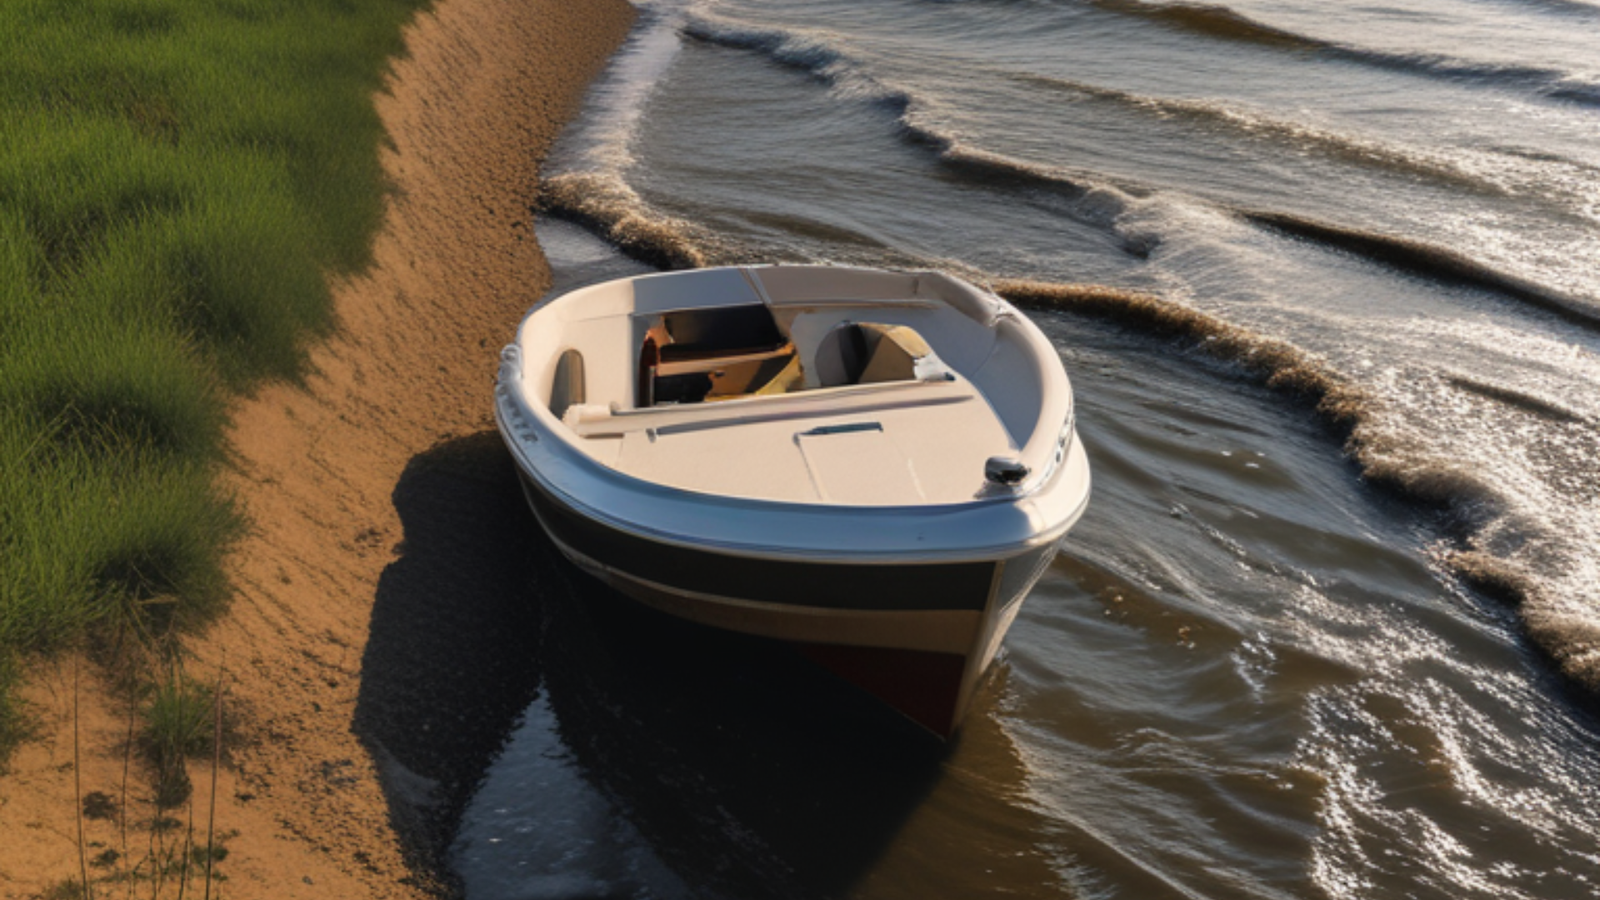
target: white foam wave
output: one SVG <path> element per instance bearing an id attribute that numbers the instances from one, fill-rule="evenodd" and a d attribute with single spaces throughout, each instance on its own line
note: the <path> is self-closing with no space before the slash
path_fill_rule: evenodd
<path id="1" fill-rule="evenodd" d="M 778 64 L 806 71 L 827 84 L 842 98 L 883 102 L 902 107 L 911 103 L 910 95 L 879 80 L 860 62 L 846 53 L 846 39 L 838 33 L 824 30 L 785 30 L 753 26 L 731 18 L 711 14 L 702 10 L 685 18 L 682 30 L 687 36 L 722 46 L 759 52 Z"/>
<path id="2" fill-rule="evenodd" d="M 638 2 L 640 19 L 622 48 L 613 57 L 609 67 L 591 87 L 580 119 L 566 130 L 547 158 L 546 169 L 555 172 L 578 170 L 619 171 L 634 162 L 631 149 L 641 117 L 655 89 L 682 49 L 679 31 L 689 9 L 685 4 Z"/>

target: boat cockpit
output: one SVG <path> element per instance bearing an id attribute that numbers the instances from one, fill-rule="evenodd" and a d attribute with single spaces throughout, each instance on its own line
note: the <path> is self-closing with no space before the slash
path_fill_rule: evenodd
<path id="1" fill-rule="evenodd" d="M 651 317 L 639 352 L 635 408 L 790 393 L 807 389 L 807 369 L 794 342 L 781 332 L 771 311 L 763 304 L 668 312 Z M 917 380 L 954 379 L 923 339 L 910 326 L 846 321 L 838 324 L 822 337 L 813 354 L 814 388 Z"/>
<path id="2" fill-rule="evenodd" d="M 939 293 L 929 297 L 915 276 L 899 276 L 906 293 L 882 295 L 783 296 L 780 270 L 706 272 L 725 293 L 717 302 L 675 289 L 688 281 L 635 280 L 630 293 L 603 293 L 562 308 L 557 332 L 529 333 L 529 351 L 542 344 L 545 363 L 530 382 L 582 453 L 625 474 L 695 491 L 789 501 L 906 504 L 966 500 L 985 490 L 985 466 L 993 457 L 1015 457 L 1036 428 L 1041 390 L 1036 362 L 1012 333 L 1015 329 L 975 302 L 966 307 Z"/>

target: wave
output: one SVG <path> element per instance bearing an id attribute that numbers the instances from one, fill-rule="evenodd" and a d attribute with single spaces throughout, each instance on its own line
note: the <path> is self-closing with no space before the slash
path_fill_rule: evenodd
<path id="1" fill-rule="evenodd" d="M 1381 167 L 1396 172 L 1469 188 L 1481 193 L 1504 196 L 1509 192 L 1499 185 L 1486 181 L 1449 161 L 1423 153 L 1312 126 L 1273 118 L 1216 102 L 1160 98 L 1074 81 L 1029 73 L 1006 73 L 1012 80 L 1052 91 L 1085 96 L 1133 109 L 1151 112 L 1164 118 L 1183 119 L 1202 125 L 1225 128 L 1248 136 L 1263 136 L 1293 145 L 1297 149 L 1310 149 L 1336 160 Z"/>
<path id="2" fill-rule="evenodd" d="M 1557 423 L 1589 424 L 1590 420 L 1585 416 L 1557 403 L 1524 392 L 1498 385 L 1486 383 L 1464 376 L 1455 375 L 1447 378 L 1448 383 L 1459 390 L 1493 400 Z"/>
<path id="3" fill-rule="evenodd" d="M 971 182 L 1006 189 L 1029 189 L 1049 191 L 1069 201 L 1069 208 L 1060 211 L 1075 221 L 1096 227 L 1116 238 L 1122 251 L 1138 258 L 1147 258 L 1160 243 L 1160 236 L 1152 231 L 1129 230 L 1121 220 L 1136 198 L 1153 193 L 1139 186 L 1114 184 L 1089 174 L 1062 167 L 1044 166 L 963 144 L 930 131 L 921 129 L 923 142 L 937 145 L 939 162 L 947 170 Z"/>
<path id="4" fill-rule="evenodd" d="M 765 243 L 757 245 L 730 240 L 695 223 L 663 213 L 641 198 L 618 174 L 575 172 L 544 178 L 534 198 L 533 211 L 582 226 L 636 261 L 667 271 L 715 266 L 784 263 L 821 263 L 913 269 L 935 267 L 971 280 L 983 280 L 984 274 L 958 260 L 913 255 L 882 244 L 863 235 L 812 222 L 765 216 L 766 225 L 812 236 L 828 244 L 830 253 L 825 258 L 800 248 Z"/>
<path id="5" fill-rule="evenodd" d="M 1155 193 L 1150 187 L 1067 167 L 1034 163 L 971 145 L 932 123 L 915 94 L 876 80 L 823 34 L 805 34 L 746 26 L 726 20 L 697 15 L 686 22 L 683 32 L 706 43 L 760 53 L 776 63 L 801 70 L 847 95 L 883 105 L 894 118 L 903 139 L 932 151 L 946 170 L 969 181 L 1000 188 L 1050 191 L 1069 202 L 1062 214 L 1113 235 L 1128 254 L 1146 259 L 1160 243 L 1160 235 L 1146 230 L 1130 230 L 1120 221 L 1134 200 Z M 1315 240 L 1395 266 L 1445 280 L 1488 288 L 1554 313 L 1586 327 L 1600 329 L 1600 310 L 1562 292 L 1498 271 L 1455 252 L 1417 241 L 1329 225 L 1285 213 L 1230 209 L 1247 220 L 1302 238 Z M 1230 125 L 1243 131 L 1265 132 L 1288 141 L 1314 144 L 1331 155 L 1377 163 L 1403 173 L 1426 176 L 1491 195 L 1505 195 L 1507 190 L 1450 164 L 1390 146 L 1258 116 L 1199 101 L 1168 100 L 1042 76 L 1012 74 L 1012 78 L 1057 90 L 1073 91 L 1126 105 Z M 1138 5 L 1142 0 L 1114 0 Z"/>
<path id="6" fill-rule="evenodd" d="M 1270 338 L 1226 322 L 1214 316 L 1146 292 L 1088 283 L 1045 282 L 1025 279 L 997 279 L 990 284 L 995 292 L 1022 307 L 1058 310 L 1114 323 L 1158 338 L 1188 340 L 1206 354 L 1241 366 L 1273 389 L 1285 391 L 1311 403 L 1319 414 L 1348 438 L 1358 434 L 1378 402 L 1370 393 L 1355 386 L 1324 362 L 1287 341 Z"/>
<path id="7" fill-rule="evenodd" d="M 1533 162 L 1554 164 L 1572 169 L 1588 175 L 1600 175 L 1600 166 L 1560 153 L 1507 144 L 1500 144 L 1487 147 L 1491 152 L 1515 157 Z"/>
<path id="8" fill-rule="evenodd" d="M 910 91 L 884 84 L 867 73 L 823 35 L 748 27 L 724 19 L 696 16 L 686 22 L 682 32 L 691 38 L 723 47 L 760 53 L 777 64 L 803 71 L 849 97 L 871 100 L 889 108 L 906 141 L 933 150 L 955 170 L 966 171 L 997 182 L 1047 185 L 1069 194 L 1082 194 L 1099 185 L 1079 174 L 1056 168 L 1042 167 L 967 146 L 957 138 L 927 123 L 915 113 L 922 104 Z"/>
<path id="9" fill-rule="evenodd" d="M 888 106 L 904 139 L 934 152 L 945 169 L 970 181 L 1001 188 L 1049 190 L 1070 202 L 1064 214 L 1115 236 L 1128 254 L 1145 259 L 1160 242 L 1159 234 L 1125 230 L 1119 221 L 1135 199 L 1154 193 L 1146 186 L 1114 182 L 1093 173 L 1034 163 L 973 146 L 927 122 L 915 95 L 872 78 L 824 35 L 757 28 L 702 15 L 686 19 L 683 32 L 707 43 L 760 53 L 777 62 L 806 72 L 832 87 L 847 86 L 844 94 Z M 1411 239 L 1329 224 L 1287 213 L 1233 208 L 1228 211 L 1252 223 L 1344 250 L 1387 265 L 1440 280 L 1493 290 L 1593 330 L 1600 330 L 1600 309 L 1562 292 L 1498 270 L 1449 249 Z M 608 205 L 623 211 L 639 209 L 640 201 L 619 177 L 575 176 L 551 178 L 545 191 L 570 192 L 552 207 L 581 222 L 609 221 L 622 230 L 613 240 L 620 245 L 636 239 L 634 232 L 669 220 L 658 216 L 639 218 L 607 214 L 591 219 L 596 208 Z M 1216 120 L 1230 120 L 1241 115 L 1209 104 L 1159 99 L 1055 79 L 1019 75 L 1038 84 L 1087 93 L 1126 104 L 1148 106 Z M 1410 154 L 1268 120 L 1253 120 L 1258 127 L 1323 141 L 1327 145 L 1386 158 L 1390 165 L 1429 168 L 1429 164 Z M 684 223 L 670 226 L 671 238 L 644 244 L 657 248 L 682 247 Z M 692 258 L 679 249 L 657 249 L 676 267 Z M 1460 173 L 1438 166 L 1428 171 L 1498 190 Z M 588 179 L 579 190 L 572 179 Z M 1119 3 L 1143 3 L 1139 0 L 1114 0 Z"/>
<path id="10" fill-rule="evenodd" d="M 825 36 L 757 28 L 697 15 L 685 21 L 684 32 L 699 40 L 730 48 L 758 52 L 779 63 L 804 71 L 832 87 L 847 85 L 846 94 L 888 106 L 904 139 L 934 152 L 943 168 L 970 181 L 1001 188 L 1046 190 L 1065 198 L 1071 206 L 1062 213 L 1115 236 L 1128 254 L 1145 259 L 1160 242 L 1159 234 L 1127 230 L 1119 221 L 1134 199 L 1154 193 L 1147 186 L 1113 182 L 1094 173 L 1025 161 L 971 145 L 927 122 L 915 95 L 873 79 Z M 1557 315 L 1589 329 L 1600 330 L 1600 309 L 1562 292 L 1498 270 L 1449 249 L 1411 239 L 1329 224 L 1287 213 L 1233 208 L 1228 211 L 1250 222 L 1435 279 L 1489 289 Z M 1325 145 L 1386 160 L 1392 166 L 1417 168 L 1494 191 L 1499 189 L 1444 166 L 1434 166 L 1408 153 L 1270 120 L 1246 119 L 1252 126 L 1322 141 Z M 1213 120 L 1235 120 L 1243 115 L 1200 102 L 1165 100 L 1060 80 L 1033 76 L 1015 76 L 1059 89 L 1079 91 L 1130 105 L 1149 106 Z M 637 210 L 639 201 L 618 177 L 592 184 L 555 204 L 566 216 L 585 222 L 595 207 L 612 203 L 618 210 Z M 614 241 L 623 245 L 645 220 L 628 218 Z M 565 191 L 567 179 L 599 176 L 561 176 L 550 181 L 546 190 Z M 666 258 L 678 265 L 688 258 L 668 249 Z M 668 247 L 673 241 L 660 241 L 648 245 Z M 681 240 L 682 223 L 672 233 Z M 667 221 L 661 217 L 649 217 L 650 223 Z M 623 221 L 609 214 L 600 219 Z"/>
<path id="11" fill-rule="evenodd" d="M 1408 272 L 1444 282 L 1485 289 L 1519 301 L 1587 329 L 1600 331 L 1600 308 L 1573 295 L 1497 269 L 1450 249 L 1418 240 L 1321 222 L 1293 214 L 1222 206 L 1224 210 L 1245 220 L 1298 238 L 1315 241 Z M 915 140 L 935 147 L 944 166 L 972 180 L 999 187 L 1043 189 L 1054 191 L 1074 202 L 1070 213 L 1075 220 L 1096 226 L 1116 236 L 1125 252 L 1145 259 L 1161 241 L 1159 233 L 1128 230 L 1121 218 L 1133 199 L 1154 193 L 1144 186 L 1111 183 L 1101 177 L 1064 168 L 1034 164 L 965 145 L 935 131 L 910 124 L 907 116 L 904 127 L 915 132 Z"/>
<path id="12" fill-rule="evenodd" d="M 557 143 L 545 157 L 545 171 L 601 168 L 618 170 L 632 163 L 631 145 L 649 99 L 682 48 L 678 33 L 682 12 L 668 5 L 645 1 L 636 3 L 637 19 L 624 45 L 613 56 L 610 65 L 591 85 L 585 103 L 586 115 L 564 129 Z"/>
<path id="13" fill-rule="evenodd" d="M 1092 5 L 1110 11 L 1161 22 L 1179 29 L 1206 36 L 1265 45 L 1303 50 L 1320 50 L 1332 46 L 1326 42 L 1260 23 L 1222 5 L 1202 3 L 1152 3 L 1141 0 L 1091 0 Z"/>
<path id="14" fill-rule="evenodd" d="M 843 57 L 839 51 L 818 38 L 802 36 L 795 33 L 741 26 L 730 21 L 699 15 L 686 20 L 682 27 L 682 33 L 689 37 L 728 48 L 759 50 L 776 61 L 812 72 L 823 72 Z"/>
<path id="15" fill-rule="evenodd" d="M 1586 690 L 1582 700 L 1591 706 L 1600 700 L 1600 625 L 1582 611 L 1560 602 L 1526 569 L 1479 550 L 1463 550 L 1446 553 L 1440 561 L 1466 585 L 1485 596 L 1515 608 L 1532 645 L 1569 681 Z"/>
<path id="16" fill-rule="evenodd" d="M 1519 300 L 1589 329 L 1600 331 L 1600 309 L 1565 293 L 1498 270 L 1451 250 L 1416 240 L 1324 223 L 1288 214 L 1253 210 L 1236 210 L 1237 214 L 1246 220 L 1290 235 L 1319 242 L 1390 266 L 1440 280 L 1488 289 Z"/>
<path id="17" fill-rule="evenodd" d="M 853 64 L 825 33 L 811 34 L 746 26 L 728 19 L 695 13 L 686 19 L 681 29 L 683 36 L 718 46 L 758 52 L 780 65 L 809 73 L 848 96 L 880 102 L 902 111 L 913 101 L 908 93 L 890 88 L 865 74 L 861 68 Z"/>
<path id="18" fill-rule="evenodd" d="M 1600 85 L 1564 80 L 1549 89 L 1547 93 L 1552 98 L 1582 105 L 1600 107 Z"/>
<path id="19" fill-rule="evenodd" d="M 588 228 L 630 256 L 646 264 L 669 270 L 702 267 L 712 262 L 712 256 L 696 237 L 696 228 L 686 221 L 656 213 L 618 175 L 590 173 L 568 173 L 544 179 L 535 197 L 534 210 L 565 219 Z"/>
<path id="20" fill-rule="evenodd" d="M 1591 18 L 1600 18 L 1600 5 L 1582 0 L 1506 0 L 1517 5 L 1535 8 L 1556 15 L 1561 15 Z"/>
<path id="21" fill-rule="evenodd" d="M 1002 279 L 991 282 L 994 291 L 1022 307 L 1054 309 L 1109 322 L 1160 338 L 1191 341 L 1195 350 L 1238 366 L 1269 388 L 1309 403 L 1326 423 L 1344 436 L 1346 453 L 1359 464 L 1366 479 L 1427 506 L 1451 510 L 1461 524 L 1481 524 L 1504 504 L 1488 484 L 1442 460 L 1426 457 L 1408 448 L 1403 439 L 1381 426 L 1382 401 L 1357 385 L 1322 360 L 1289 342 L 1266 336 L 1153 294 L 1101 285 Z"/>
<path id="22" fill-rule="evenodd" d="M 1092 5 L 1110 12 L 1145 19 L 1197 35 L 1293 51 L 1318 54 L 1358 64 L 1469 83 L 1480 83 L 1525 89 L 1549 99 L 1588 106 L 1600 106 L 1600 85 L 1582 81 L 1566 71 L 1537 66 L 1484 63 L 1436 54 L 1407 54 L 1375 50 L 1303 35 L 1263 24 L 1221 5 L 1205 3 L 1152 3 L 1145 0 L 1088 0 Z"/>

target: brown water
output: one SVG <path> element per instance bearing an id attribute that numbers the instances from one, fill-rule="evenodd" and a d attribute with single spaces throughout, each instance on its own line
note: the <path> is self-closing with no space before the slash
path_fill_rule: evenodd
<path id="1" fill-rule="evenodd" d="M 778 5 L 756 0 L 654 6 L 558 159 L 550 205 L 659 262 L 807 259 L 945 267 L 977 278 L 1108 284 L 1030 308 L 1072 374 L 1096 483 L 1090 510 L 1026 605 L 960 739 L 943 748 L 775 646 L 676 623 L 634 608 L 561 561 L 511 501 L 503 524 L 438 533 L 442 556 L 479 572 L 519 561 L 470 605 L 524 610 L 524 630 L 444 642 L 422 661 L 499 671 L 441 699 L 473 723 L 471 752 L 434 753 L 403 711 L 383 742 L 433 834 L 425 843 L 472 897 L 661 896 L 1592 897 L 1600 893 L 1600 728 L 1581 683 L 1600 665 L 1599 287 L 1600 115 L 1600 8 L 1575 0 L 1412 0 L 1384 5 L 1002 2 Z M 574 226 L 544 222 L 539 235 L 569 282 L 630 267 Z M 491 443 L 462 449 L 484 503 L 515 488 Z"/>

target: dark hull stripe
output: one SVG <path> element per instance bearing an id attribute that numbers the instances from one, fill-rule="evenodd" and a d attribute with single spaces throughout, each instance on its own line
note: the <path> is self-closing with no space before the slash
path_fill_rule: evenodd
<path id="1" fill-rule="evenodd" d="M 519 472 L 539 519 L 557 540 L 584 556 L 640 579 L 689 592 L 751 601 L 837 609 L 888 610 L 984 610 L 996 563 L 990 562 L 891 564 L 816 563 L 752 558 L 665 544 L 615 530 L 570 509 L 523 472 Z"/>

